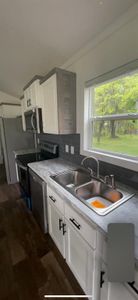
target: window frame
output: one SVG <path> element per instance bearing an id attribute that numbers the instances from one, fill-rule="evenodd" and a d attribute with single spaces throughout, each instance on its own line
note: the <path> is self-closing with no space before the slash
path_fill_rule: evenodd
<path id="1" fill-rule="evenodd" d="M 107 119 L 105 120 L 117 119 L 124 120 L 122 119 L 129 120 L 138 119 L 138 113 L 129 113 L 117 115 L 100 116 L 96 116 L 92 117 L 91 114 L 91 108 L 92 104 L 91 97 L 92 87 L 96 86 L 105 82 L 108 82 L 114 79 L 114 78 L 118 78 L 123 76 L 128 73 L 135 71 L 138 69 L 138 59 L 137 59 L 133 61 L 120 67 L 106 73 L 86 82 L 85 84 L 84 95 L 84 119 L 83 136 L 83 140 L 81 146 L 81 154 L 84 155 L 90 156 L 92 155 L 98 158 L 99 160 L 126 168 L 136 171 L 138 171 L 138 155 L 137 157 L 133 157 L 126 154 L 123 154 L 115 152 L 107 151 L 99 149 L 92 149 L 92 125 L 91 125 L 93 120 L 98 120 Z"/>

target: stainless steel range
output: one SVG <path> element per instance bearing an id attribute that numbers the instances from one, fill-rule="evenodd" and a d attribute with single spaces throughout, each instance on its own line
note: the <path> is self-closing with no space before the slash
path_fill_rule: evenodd
<path id="1" fill-rule="evenodd" d="M 51 159 L 58 157 L 58 145 L 51 143 L 45 142 L 41 142 L 39 145 L 39 151 L 37 152 L 28 153 L 19 155 L 16 156 L 16 161 L 18 172 L 18 176 L 21 188 L 25 196 L 25 198 L 29 199 L 29 202 L 28 207 L 31 208 L 33 214 L 37 222 L 44 233 L 48 232 L 47 231 L 48 222 L 47 215 L 46 194 L 46 183 L 36 174 L 31 170 L 29 169 L 28 164 L 29 163 L 34 162 Z"/>
<path id="2" fill-rule="evenodd" d="M 39 147 L 38 152 L 27 153 L 19 155 L 16 156 L 16 161 L 18 173 L 18 177 L 20 185 L 22 190 L 26 196 L 30 196 L 30 191 L 29 172 L 28 163 L 51 159 L 58 157 L 58 145 L 52 143 L 41 141 L 41 144 L 40 142 Z"/>

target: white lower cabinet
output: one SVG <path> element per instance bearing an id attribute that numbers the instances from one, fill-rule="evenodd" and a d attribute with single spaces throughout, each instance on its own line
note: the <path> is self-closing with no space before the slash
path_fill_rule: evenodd
<path id="1" fill-rule="evenodd" d="M 138 299 L 138 296 L 135 291 L 126 284 L 120 283 L 114 283 L 108 282 L 107 275 L 107 256 L 102 254 L 102 249 L 104 245 L 103 239 L 103 235 L 92 226 L 89 225 L 85 219 L 81 217 L 79 213 L 75 211 L 73 207 L 66 204 L 63 199 L 54 190 L 48 187 L 48 211 L 49 233 L 54 241 L 59 250 L 63 256 L 86 295 L 90 295 L 92 300 L 134 300 Z M 136 272 L 135 279 L 135 288 L 138 288 L 138 272 Z"/>
<path id="2" fill-rule="evenodd" d="M 93 284 L 94 262 L 94 255 L 95 251 L 82 236 L 83 229 L 86 225 L 84 220 L 78 219 L 79 215 L 76 214 L 74 219 L 69 220 L 65 217 L 66 213 L 64 213 L 63 206 L 57 205 L 59 201 L 59 194 L 56 194 L 55 191 L 48 187 L 48 213 L 49 233 L 58 248 L 63 256 L 66 260 L 66 261 L 80 285 L 84 291 L 88 295 L 92 295 L 93 291 Z M 92 229 L 92 234 L 94 242 L 93 243 L 95 246 L 95 235 Z M 75 222 L 80 221 L 80 224 Z M 90 236 L 90 243 L 92 239 Z M 82 229 L 82 233 L 80 232 Z M 100 299 L 95 299 L 98 300 Z"/>
<path id="3" fill-rule="evenodd" d="M 49 229 L 49 233 L 54 241 L 59 250 L 63 256 L 64 258 L 65 256 L 65 247 L 64 230 L 63 232 L 65 224 L 64 223 L 64 217 L 62 213 L 56 208 L 54 204 L 50 203 L 50 201 L 49 200 L 48 207 L 48 217 Z"/>
<path id="4" fill-rule="evenodd" d="M 66 225 L 65 244 L 65 251 L 66 259 L 67 263 L 77 279 L 81 287 L 83 288 L 84 292 L 88 295 L 92 295 L 93 270 L 94 260 L 94 252 L 77 231 L 77 229 L 75 229 L 69 224 L 67 220 L 65 221 Z"/>

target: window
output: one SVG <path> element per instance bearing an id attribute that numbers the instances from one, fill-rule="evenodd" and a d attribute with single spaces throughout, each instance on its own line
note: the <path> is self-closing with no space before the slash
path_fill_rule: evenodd
<path id="1" fill-rule="evenodd" d="M 138 61 L 134 62 L 103 75 L 86 83 L 87 99 L 87 110 L 85 109 L 87 112 L 87 132 L 86 136 L 87 138 L 86 145 L 87 150 L 115 156 L 137 161 L 138 157 Z"/>

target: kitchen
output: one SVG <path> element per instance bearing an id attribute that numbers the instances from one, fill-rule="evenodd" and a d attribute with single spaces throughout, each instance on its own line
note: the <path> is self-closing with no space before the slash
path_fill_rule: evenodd
<path id="1" fill-rule="evenodd" d="M 18 84 L 14 84 L 13 74 L 3 73 L 2 83 L 5 79 L 5 85 L 1 85 L 0 89 L 4 91 L 1 97 L 1 115 L 2 123 L 1 128 L 2 146 L 7 178 L 8 188 L 19 182 L 23 203 L 17 200 L 18 206 L 22 208 L 23 214 L 27 206 L 27 214 L 39 227 L 42 242 L 45 235 L 49 248 L 59 254 L 50 260 L 49 251 L 45 245 L 47 254 L 41 256 L 40 265 L 46 263 L 44 273 L 53 268 L 53 261 L 61 277 L 65 282 L 66 288 L 56 284 L 47 288 L 48 282 L 46 273 L 44 283 L 39 285 L 39 296 L 35 284 L 31 292 L 27 294 L 28 299 L 39 299 L 44 298 L 44 294 L 56 295 L 78 295 L 97 300 L 116 299 L 138 299 L 138 232 L 137 209 L 138 205 L 137 186 L 138 181 L 137 114 L 137 71 L 138 67 L 137 52 L 138 47 L 137 38 L 138 7 L 136 1 L 123 1 L 122 4 L 112 1 L 97 1 L 93 3 L 81 1 L 79 10 L 77 5 L 79 1 L 72 5 L 59 0 L 60 6 L 53 1 L 42 4 L 41 8 L 37 6 L 38 2 L 31 8 L 31 1 L 28 9 L 32 9 L 33 13 L 28 36 L 32 42 L 27 54 L 22 50 L 22 58 L 26 58 L 23 79 L 19 82 L 15 75 Z M 135 231 L 135 269 L 134 280 L 126 280 L 126 282 L 110 282 L 107 277 L 108 260 L 107 256 L 108 238 L 107 240 L 108 223 L 134 223 Z M 56 18 L 60 17 L 58 25 L 61 30 L 58 38 L 65 40 L 60 49 L 65 53 L 64 57 L 60 56 L 56 60 L 55 52 L 47 50 L 47 55 L 41 50 L 42 56 L 38 64 L 35 60 L 38 50 L 37 45 L 33 53 L 29 53 L 34 42 L 33 37 L 29 35 L 35 23 L 38 27 L 37 35 L 43 37 L 35 17 L 38 13 L 43 16 L 46 8 L 56 14 Z M 15 269 L 18 275 L 20 262 L 19 252 L 24 257 L 24 251 L 28 251 L 26 244 L 21 241 L 20 247 L 14 240 L 12 252 Z M 18 20 L 13 19 L 15 12 L 12 8 L 8 13 L 11 30 L 7 33 L 14 36 L 14 29 L 21 44 L 25 48 L 14 26 Z M 67 9 L 75 22 L 75 15 L 78 8 L 78 23 L 68 24 L 69 19 L 64 19 L 65 11 L 67 17 Z M 107 96 L 111 87 L 109 83 L 118 87 L 119 98 L 114 92 L 113 99 Z M 2 205 L 10 219 L 10 210 L 19 211 L 12 204 L 13 198 L 11 203 Z M 56 35 L 56 19 L 51 30 L 53 37 L 57 43 L 57 56 L 59 46 Z M 21 221 L 19 215 L 12 219 L 13 229 L 17 228 Z M 17 6 L 22 20 L 21 12 L 25 5 L 21 4 Z M 24 283 L 24 288 L 30 289 L 31 283 L 28 276 L 28 285 Z M 67 32 L 62 38 L 64 20 Z M 134 91 L 127 100 L 128 88 Z M 96 22 L 96 18 L 91 19 L 97 12 L 100 22 Z M 20 23 L 19 28 L 24 35 L 27 24 L 23 29 Z M 18 51 L 14 56 L 15 61 L 21 57 Z M 2 4 L 3 11 L 7 12 L 6 4 Z M 9 295 L 3 294 L 2 299 L 8 299 Z M 40 267 L 36 258 L 36 267 L 38 271 Z M 6 138 L 6 127 L 9 136 L 14 138 Z M 29 255 L 30 260 L 26 264 L 26 271 L 31 260 Z M 26 13 L 27 23 L 30 15 Z M 47 13 L 47 21 L 51 15 Z M 62 3 L 63 11 L 59 9 Z M 74 50 L 71 49 L 71 39 Z M 24 270 L 24 277 L 28 275 Z M 82 39 L 79 41 L 79 33 Z M 67 42 L 68 52 L 65 46 Z M 15 232 L 19 239 L 19 233 Z M 114 102 L 116 109 L 114 113 Z M 80 23 L 83 30 L 80 30 Z"/>

